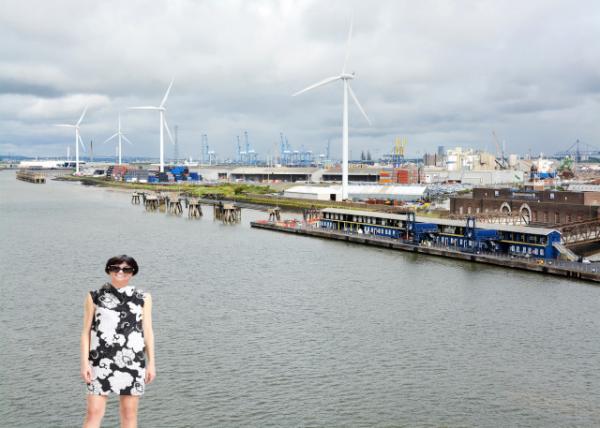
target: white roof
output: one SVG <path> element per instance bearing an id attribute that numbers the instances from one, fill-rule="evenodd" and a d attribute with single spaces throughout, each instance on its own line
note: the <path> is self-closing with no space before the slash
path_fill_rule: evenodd
<path id="1" fill-rule="evenodd" d="M 376 195 L 387 196 L 385 195 L 393 196 L 397 195 L 418 196 L 422 196 L 425 192 L 428 186 L 416 185 L 348 185 L 348 195 Z"/>
<path id="2" fill-rule="evenodd" d="M 337 194 L 341 192 L 341 188 L 338 186 L 329 186 L 325 187 L 315 186 L 294 186 L 285 190 L 284 193 L 289 193 L 312 194 L 316 194 L 320 195 L 327 194 Z"/>
<path id="3" fill-rule="evenodd" d="M 261 174 L 265 175 L 270 174 L 287 174 L 292 175 L 305 174 L 312 174 L 320 168 L 313 167 L 309 167 L 305 168 L 301 167 L 297 168 L 289 167 L 260 167 L 244 166 L 242 167 L 237 167 L 230 171 L 231 174 L 244 174 L 248 175 L 257 174 Z"/>
<path id="4" fill-rule="evenodd" d="M 357 195 L 371 195 L 383 197 L 390 196 L 422 196 L 426 190 L 428 186 L 412 185 L 403 186 L 401 185 L 348 185 L 348 193 L 350 196 Z M 323 187 L 317 186 L 294 186 L 284 191 L 288 193 L 321 194 L 326 194 L 341 193 L 341 185 Z"/>

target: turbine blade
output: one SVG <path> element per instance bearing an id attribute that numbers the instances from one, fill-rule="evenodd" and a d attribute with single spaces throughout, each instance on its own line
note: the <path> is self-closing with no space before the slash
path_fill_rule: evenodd
<path id="1" fill-rule="evenodd" d="M 164 125 L 164 127 L 167 132 L 169 138 L 172 144 L 175 144 L 174 140 L 170 132 L 170 130 L 168 124 L 166 120 L 166 117 L 163 117 Z"/>
<path id="2" fill-rule="evenodd" d="M 123 139 L 124 140 L 131 145 L 133 145 L 133 144 L 125 135 L 121 135 L 121 136 Z"/>
<path id="3" fill-rule="evenodd" d="M 372 125 L 371 121 L 365 112 L 358 100 L 352 89 L 348 83 L 348 89 L 350 94 L 352 98 L 356 104 L 360 111 L 363 115 L 369 124 L 370 125 Z"/>
<path id="4" fill-rule="evenodd" d="M 77 125 L 63 124 L 55 124 L 54 126 L 60 127 L 64 127 L 75 128 L 76 126 Z"/>
<path id="5" fill-rule="evenodd" d="M 114 137 L 118 136 L 118 133 L 116 133 L 114 134 L 103 142 L 102 144 L 104 144 L 108 142 L 114 138 Z"/>
<path id="6" fill-rule="evenodd" d="M 296 96 L 303 93 L 316 88 L 327 84 L 336 80 L 341 79 L 341 76 L 336 76 L 334 77 L 330 77 L 323 80 L 308 87 L 293 94 L 292 96 Z"/>
<path id="7" fill-rule="evenodd" d="M 140 110 L 160 110 L 160 107 L 150 106 L 139 106 L 137 107 L 130 107 L 127 109 Z"/>
<path id="8" fill-rule="evenodd" d="M 85 106 L 84 110 L 83 111 L 81 116 L 76 124 L 76 126 L 79 126 L 86 114 L 88 107 L 89 106 Z"/>
<path id="9" fill-rule="evenodd" d="M 80 135 L 78 136 L 79 142 L 81 145 L 83 151 L 86 152 L 86 149 L 84 144 L 82 140 Z"/>
<path id="10" fill-rule="evenodd" d="M 164 105 L 166 102 L 172 86 L 174 82 L 174 80 L 173 78 L 162 100 L 160 104 L 160 107 L 164 107 Z"/>
<path id="11" fill-rule="evenodd" d="M 345 72 L 350 53 L 350 46 L 353 28 L 353 13 L 351 17 L 351 18 L 349 31 L 347 40 L 345 57 L 342 70 L 342 74 L 346 73 Z"/>

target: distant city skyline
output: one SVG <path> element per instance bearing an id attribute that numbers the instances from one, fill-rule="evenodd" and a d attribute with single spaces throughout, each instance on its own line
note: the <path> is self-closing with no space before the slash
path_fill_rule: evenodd
<path id="1" fill-rule="evenodd" d="M 506 153 L 552 154 L 565 149 L 578 140 L 600 149 L 600 24 L 600 4 L 592 1 L 469 2 L 256 1 L 192 2 L 188 1 L 122 2 L 29 1 L 5 2 L 0 7 L 0 154 L 65 157 L 68 144 L 74 155 L 73 132 L 53 126 L 60 123 L 75 123 L 86 105 L 90 107 L 81 127 L 81 136 L 86 145 L 93 139 L 95 157 L 110 157 L 116 152 L 114 143 L 100 144 L 116 132 L 117 115 L 121 114 L 123 130 L 136 145 L 123 147 L 123 157 L 159 157 L 158 118 L 126 109 L 131 106 L 156 104 L 171 80 L 175 80 L 167 105 L 170 130 L 177 124 L 179 157 L 200 159 L 202 134 L 220 159 L 236 157 L 237 139 L 247 131 L 251 145 L 262 159 L 279 154 L 280 131 L 287 137 L 292 148 L 324 153 L 330 139 L 332 158 L 341 159 L 341 98 L 339 88 L 324 87 L 293 99 L 291 95 L 312 82 L 341 73 L 350 18 L 354 12 L 354 33 L 347 71 L 357 73 L 353 89 L 374 124 L 368 126 L 355 106 L 350 104 L 350 149 L 353 160 L 368 150 L 376 159 L 392 150 L 396 137 L 407 137 L 406 155 L 413 158 L 436 152 L 439 146 L 476 148 L 496 153 L 493 130 L 506 145 Z M 173 145 L 165 143 L 166 158 L 173 157 Z"/>

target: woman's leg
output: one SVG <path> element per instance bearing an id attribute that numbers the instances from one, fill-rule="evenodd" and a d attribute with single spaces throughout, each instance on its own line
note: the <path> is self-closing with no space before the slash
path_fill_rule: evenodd
<path id="1" fill-rule="evenodd" d="M 107 398 L 107 396 L 95 395 L 87 395 L 87 408 L 86 415 L 83 427 L 86 428 L 96 428 L 100 427 L 103 416 L 104 416 Z"/>
<path id="2" fill-rule="evenodd" d="M 120 412 L 121 428 L 137 428 L 137 415 L 139 400 L 139 396 L 127 395 L 121 395 L 120 398 Z"/>

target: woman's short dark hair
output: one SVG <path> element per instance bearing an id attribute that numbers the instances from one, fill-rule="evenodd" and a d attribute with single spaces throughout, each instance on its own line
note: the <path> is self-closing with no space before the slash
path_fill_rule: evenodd
<path id="1" fill-rule="evenodd" d="M 133 268 L 133 275 L 137 274 L 139 270 L 138 265 L 134 258 L 127 255 L 121 255 L 110 258 L 106 263 L 105 267 L 105 271 L 108 275 L 109 271 L 109 266 L 115 265 L 119 265 L 125 262 L 129 266 Z"/>

